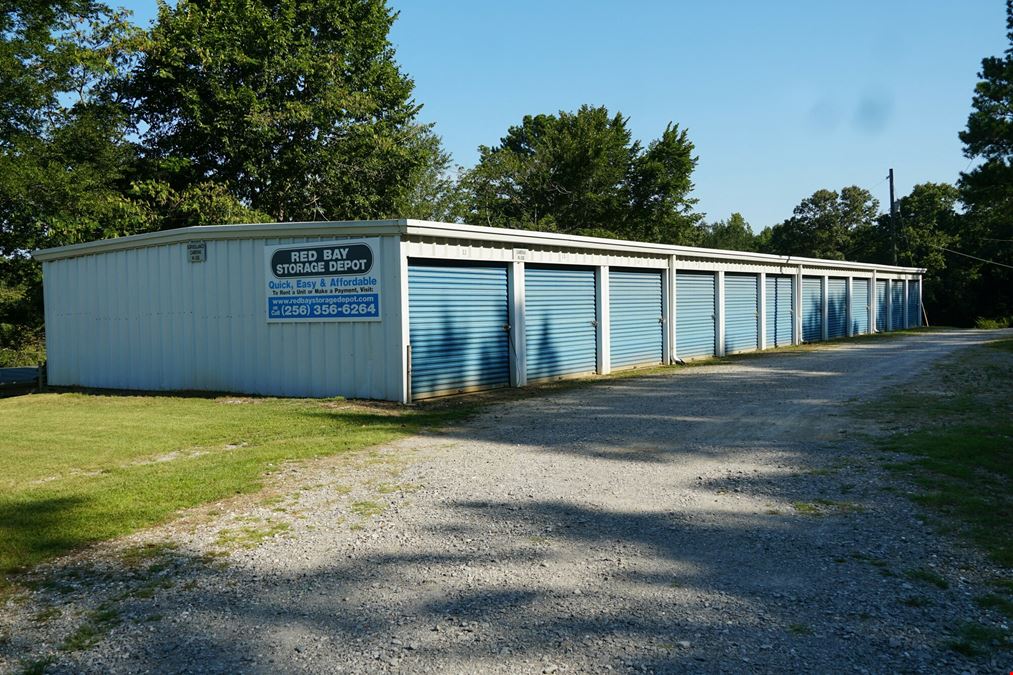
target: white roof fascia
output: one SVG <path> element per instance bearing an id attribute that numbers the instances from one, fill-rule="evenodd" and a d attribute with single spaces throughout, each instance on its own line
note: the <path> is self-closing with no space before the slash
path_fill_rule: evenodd
<path id="1" fill-rule="evenodd" d="M 208 226 L 196 226 L 106 239 L 34 251 L 33 255 L 39 262 L 113 251 L 201 240 L 215 240 L 253 238 L 280 238 L 335 235 L 342 236 L 368 236 L 404 234 L 406 223 L 404 219 L 390 220 L 354 221 L 331 221 L 241 224 Z"/>
<path id="2" fill-rule="evenodd" d="M 186 227 L 38 250 L 32 253 L 39 262 L 106 252 L 200 240 L 255 238 L 282 238 L 312 236 L 350 236 L 405 235 L 422 238 L 479 241 L 509 245 L 587 249 L 653 256 L 670 256 L 787 266 L 798 265 L 809 267 L 879 271 L 904 274 L 920 274 L 926 271 L 922 268 L 916 268 L 737 251 L 670 245 L 526 230 L 425 221 L 412 219 L 393 219 L 388 220 L 263 223 Z"/>

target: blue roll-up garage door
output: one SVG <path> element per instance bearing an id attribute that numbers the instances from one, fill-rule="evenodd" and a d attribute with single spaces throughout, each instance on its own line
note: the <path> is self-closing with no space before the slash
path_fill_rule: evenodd
<path id="1" fill-rule="evenodd" d="M 725 354 L 758 349 L 758 275 L 725 274 Z"/>
<path id="2" fill-rule="evenodd" d="M 920 297 L 920 281 L 909 281 L 908 288 L 907 319 L 907 325 L 911 327 L 916 327 L 921 325 Z"/>
<path id="3" fill-rule="evenodd" d="M 887 280 L 876 280 L 876 330 L 882 332 L 887 330 Z"/>
<path id="4" fill-rule="evenodd" d="M 851 312 L 852 334 L 855 335 L 865 334 L 869 332 L 869 279 L 853 278 L 852 283 Z"/>
<path id="5" fill-rule="evenodd" d="M 716 278 L 714 273 L 702 272 L 680 272 L 676 276 L 676 354 L 681 359 L 712 356 L 716 353 L 716 326 L 715 322 L 716 306 Z"/>
<path id="6" fill-rule="evenodd" d="M 782 347 L 793 344 L 793 330 L 794 326 L 793 315 L 794 277 L 785 275 L 767 275 L 766 280 L 766 347 Z"/>
<path id="7" fill-rule="evenodd" d="M 597 367 L 595 274 L 593 269 L 536 267 L 529 266 L 525 271 L 525 295 L 526 317 L 525 321 L 527 377 L 531 381 L 566 375 L 595 372 Z"/>
<path id="8" fill-rule="evenodd" d="M 506 266 L 474 266 L 411 261 L 408 268 L 409 284 L 409 319 L 411 354 L 411 390 L 414 398 L 509 385 L 509 336 L 506 328 L 509 322 L 507 272 Z"/>
<path id="9" fill-rule="evenodd" d="M 610 335 L 610 361 L 612 368 L 642 364 L 655 364 L 663 362 L 663 289 L 661 272 L 647 271 L 631 271 L 609 270 Z"/>
<path id="10" fill-rule="evenodd" d="M 847 280 L 842 278 L 829 278 L 828 283 L 827 295 L 828 309 L 828 339 L 845 337 L 847 333 Z"/>
<path id="11" fill-rule="evenodd" d="M 903 282 L 898 280 L 893 280 L 891 283 L 891 326 L 892 330 L 899 330 L 905 327 L 904 323 L 905 311 Z"/>
<path id="12" fill-rule="evenodd" d="M 814 342 L 822 340 L 823 316 L 823 279 L 819 277 L 803 277 L 802 298 L 802 337 L 804 342 Z"/>

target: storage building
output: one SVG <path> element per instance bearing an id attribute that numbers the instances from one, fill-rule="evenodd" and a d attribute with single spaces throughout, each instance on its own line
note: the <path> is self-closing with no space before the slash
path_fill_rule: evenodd
<path id="1" fill-rule="evenodd" d="M 921 269 L 698 248 L 411 220 L 261 224 L 185 228 L 41 250 L 34 255 L 43 263 L 49 383 L 56 385 L 142 390 L 198 390 L 286 396 L 342 396 L 400 401 L 657 364 L 900 329 L 921 323 Z"/>

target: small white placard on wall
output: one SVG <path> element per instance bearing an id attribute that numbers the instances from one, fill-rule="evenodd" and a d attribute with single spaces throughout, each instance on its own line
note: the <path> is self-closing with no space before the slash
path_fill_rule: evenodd
<path id="1" fill-rule="evenodd" d="M 202 263 L 206 261 L 206 241 L 191 241 L 187 243 L 187 249 L 188 259 L 190 263 Z"/>

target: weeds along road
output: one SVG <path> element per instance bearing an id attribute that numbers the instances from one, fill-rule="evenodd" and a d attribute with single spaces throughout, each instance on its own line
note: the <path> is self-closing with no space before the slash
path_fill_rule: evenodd
<path id="1" fill-rule="evenodd" d="M 159 528 L 135 540 L 174 542 L 154 568 L 117 576 L 109 572 L 112 559 L 74 562 L 105 571 L 109 580 L 69 599 L 95 612 L 103 598 L 117 597 L 116 615 L 89 647 L 56 653 L 49 667 L 54 672 L 566 672 L 589 671 L 722 672 L 973 672 L 1013 667 L 1008 650 L 968 657 L 946 646 L 953 627 L 982 613 L 971 599 L 987 562 L 959 542 L 937 535 L 880 465 L 891 457 L 873 447 L 878 430 L 856 405 L 876 399 L 923 374 L 935 361 L 998 336 L 994 332 L 950 331 L 847 343 L 644 376 L 625 377 L 492 405 L 472 421 L 441 433 L 407 438 L 372 454 L 355 468 L 336 462 L 302 465 L 287 496 L 216 517 L 195 528 Z M 248 522 L 272 523 L 269 537 L 209 562 L 206 554 Z M 7 655 L 20 644 L 45 642 L 45 630 L 11 618 Z M 132 584 L 147 583 L 148 593 L 131 593 Z"/>

